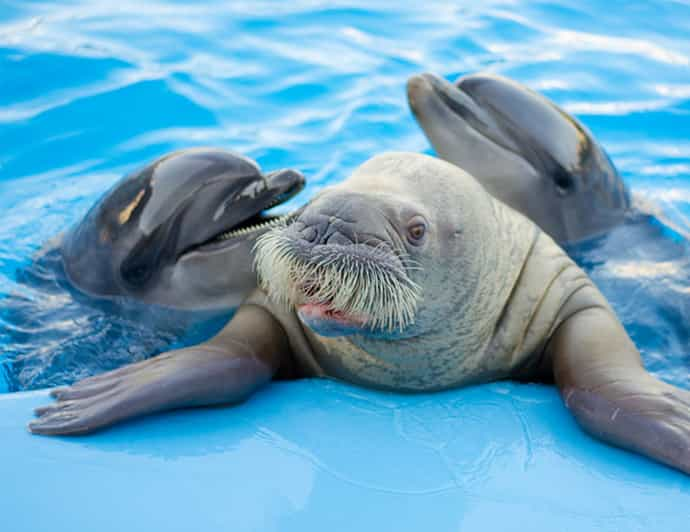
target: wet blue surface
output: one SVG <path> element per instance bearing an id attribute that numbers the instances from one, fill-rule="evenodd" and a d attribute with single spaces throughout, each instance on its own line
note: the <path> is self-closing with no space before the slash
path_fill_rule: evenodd
<path id="1" fill-rule="evenodd" d="M 46 401 L 45 393 L 5 395 L 0 401 L 0 431 L 5 459 L 0 462 L 0 476 L 12 482 L 0 499 L 0 513 L 7 531 L 97 530 L 104 532 L 167 530 L 304 531 L 396 530 L 403 531 L 512 531 L 595 530 L 600 531 L 687 530 L 690 501 L 690 483 L 685 475 L 604 445 L 584 435 L 564 409 L 553 387 L 505 383 L 431 395 L 401 396 L 377 393 L 326 381 L 305 381 L 271 386 L 239 408 L 204 409 L 173 413 L 133 422 L 92 437 L 60 439 L 31 436 L 22 429 L 31 407 Z"/>
<path id="2" fill-rule="evenodd" d="M 322 186 L 340 179 L 371 155 L 387 150 L 430 151 L 407 108 L 404 86 L 407 76 L 427 69 L 450 78 L 484 68 L 508 75 L 544 93 L 581 119 L 605 147 L 631 187 L 686 230 L 690 206 L 690 6 L 683 1 L 641 3 L 563 0 L 551 3 L 503 1 L 475 2 L 146 2 L 0 2 L 0 335 L 1 391 L 38 388 L 72 380 L 204 338 L 223 322 L 120 302 L 94 302 L 76 294 L 65 283 L 50 256 L 36 257 L 47 241 L 73 224 L 117 178 L 169 150 L 205 144 L 233 149 L 257 159 L 265 170 L 288 166 L 304 171 L 310 186 L 291 205 L 299 205 Z M 502 384 L 419 397 L 384 395 L 330 383 L 305 382 L 274 386 L 243 407 L 162 415 L 85 439 L 65 440 L 31 437 L 22 429 L 34 405 L 47 401 L 44 394 L 6 394 L 0 398 L 0 439 L 5 457 L 0 463 L 0 517 L 6 530 L 341 530 L 687 530 L 690 482 L 680 474 L 593 441 L 577 429 L 552 388 Z M 575 253 L 612 302 L 652 371 L 666 380 L 690 389 L 688 242 L 647 219 Z"/>

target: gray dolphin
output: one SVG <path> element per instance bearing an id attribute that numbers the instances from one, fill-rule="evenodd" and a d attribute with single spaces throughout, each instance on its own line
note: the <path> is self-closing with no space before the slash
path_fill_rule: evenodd
<path id="1" fill-rule="evenodd" d="M 96 203 L 82 220 L 65 235 L 60 244 L 61 257 L 68 279 L 81 291 L 96 297 L 128 296 L 144 302 L 182 309 L 214 309 L 235 308 L 256 287 L 256 278 L 252 268 L 252 248 L 257 237 L 285 218 L 267 215 L 264 211 L 288 200 L 304 187 L 304 176 L 295 170 L 285 169 L 263 174 L 255 162 L 238 154 L 213 148 L 197 148 L 178 151 L 164 156 L 123 178 Z"/>
<path id="2" fill-rule="evenodd" d="M 409 103 L 415 117 L 439 156 L 469 172 L 495 197 L 526 215 L 561 244 L 569 244 L 602 234 L 623 221 L 631 208 L 630 195 L 608 155 L 581 123 L 543 96 L 510 79 L 490 74 L 473 74 L 459 78 L 454 84 L 432 74 L 425 73 L 410 78 L 407 85 Z"/>

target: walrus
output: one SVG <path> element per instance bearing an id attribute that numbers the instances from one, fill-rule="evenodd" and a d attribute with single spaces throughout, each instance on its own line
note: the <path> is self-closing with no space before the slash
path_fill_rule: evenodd
<path id="1" fill-rule="evenodd" d="M 491 194 L 528 217 L 554 238 L 577 264 L 582 267 L 613 306 L 626 329 L 640 340 L 647 334 L 656 340 L 646 343 L 648 368 L 686 388 L 690 383 L 680 368 L 687 355 L 687 317 L 690 312 L 690 303 L 683 293 L 690 280 L 685 266 L 690 255 L 690 225 L 684 214 L 673 204 L 648 197 L 628 187 L 602 145 L 580 121 L 545 96 L 514 80 L 491 73 L 475 73 L 462 76 L 452 83 L 433 74 L 425 73 L 410 77 L 407 84 L 408 103 L 413 114 L 437 155 L 471 173 Z"/>
<path id="2" fill-rule="evenodd" d="M 571 244 L 604 234 L 623 222 L 635 212 L 634 200 L 607 153 L 583 124 L 552 101 L 515 81 L 495 74 L 477 73 L 463 76 L 453 83 L 431 73 L 413 75 L 407 82 L 408 103 L 413 114 L 438 156 L 459 166 L 474 176 L 491 194 L 531 219 L 561 245 Z"/>
<path id="3" fill-rule="evenodd" d="M 599 438 L 690 473 L 690 393 L 655 379 L 643 367 L 637 350 L 603 296 L 584 273 L 547 234 L 526 217 L 491 196 L 471 175 L 445 161 L 419 154 L 387 153 L 366 161 L 346 181 L 323 190 L 297 214 L 293 223 L 274 228 L 258 239 L 255 257 L 260 286 L 240 307 L 234 317 L 218 335 L 194 347 L 174 351 L 52 391 L 57 403 L 38 408 L 29 428 L 35 434 L 82 434 L 134 417 L 174 408 L 240 402 L 273 378 L 330 377 L 373 388 L 403 392 L 430 392 L 502 379 L 555 382 L 566 405 L 584 429 Z"/>
<path id="4" fill-rule="evenodd" d="M 128 297 L 145 303 L 180 309 L 203 310 L 236 308 L 256 286 L 251 250 L 257 237 L 282 220 L 281 216 L 268 215 L 266 211 L 289 200 L 304 188 L 305 180 L 300 172 L 288 168 L 263 174 L 255 161 L 234 152 L 213 148 L 192 148 L 166 154 L 119 180 L 59 242 L 59 250 L 67 277 L 77 289 L 91 296 L 101 298 Z"/>

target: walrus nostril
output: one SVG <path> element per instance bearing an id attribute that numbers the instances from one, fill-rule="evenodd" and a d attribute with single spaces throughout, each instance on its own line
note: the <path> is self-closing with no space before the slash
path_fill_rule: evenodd
<path id="1" fill-rule="evenodd" d="M 318 232 L 314 227 L 310 226 L 302 230 L 301 234 L 303 238 L 307 241 L 311 243 L 315 241 L 317 237 L 318 233 Z"/>
<path id="2" fill-rule="evenodd" d="M 324 240 L 323 244 L 338 245 L 349 245 L 353 244 L 353 241 L 345 235 L 341 233 L 336 231 L 327 236 Z"/>

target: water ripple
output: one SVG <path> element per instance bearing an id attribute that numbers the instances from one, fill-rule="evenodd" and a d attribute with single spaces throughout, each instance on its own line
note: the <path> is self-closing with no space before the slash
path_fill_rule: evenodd
<path id="1" fill-rule="evenodd" d="M 286 207 L 293 207 L 327 184 L 340 179 L 372 154 L 387 150 L 429 151 L 407 108 L 404 86 L 407 76 L 426 69 L 451 77 L 483 68 L 509 75 L 543 92 L 580 117 L 606 147 L 632 187 L 655 199 L 680 224 L 690 212 L 690 4 L 655 1 L 643 3 L 559 0 L 555 2 L 518 1 L 393 3 L 380 1 L 225 2 L 120 1 L 116 10 L 110 1 L 80 2 L 61 0 L 53 2 L 5 2 L 0 8 L 0 127 L 0 288 L 6 364 L 12 361 L 10 387 L 35 387 L 74 379 L 78 348 L 85 351 L 80 371 L 93 372 L 201 337 L 210 330 L 167 316 L 158 330 L 141 328 L 119 310 L 79 299 L 36 255 L 48 240 L 74 223 L 118 176 L 167 151 L 195 145 L 216 145 L 243 151 L 267 169 L 290 166 L 302 169 L 310 181 L 306 192 Z M 661 256 L 657 267 L 614 262 L 609 269 L 594 267 L 593 274 L 609 281 L 618 308 L 649 363 L 667 379 L 686 384 L 687 334 L 672 321 L 687 317 L 648 300 L 649 319 L 640 316 L 638 298 L 662 297 L 646 284 L 636 292 L 625 284 L 630 272 L 661 274 L 669 296 L 686 292 L 685 262 Z"/>

